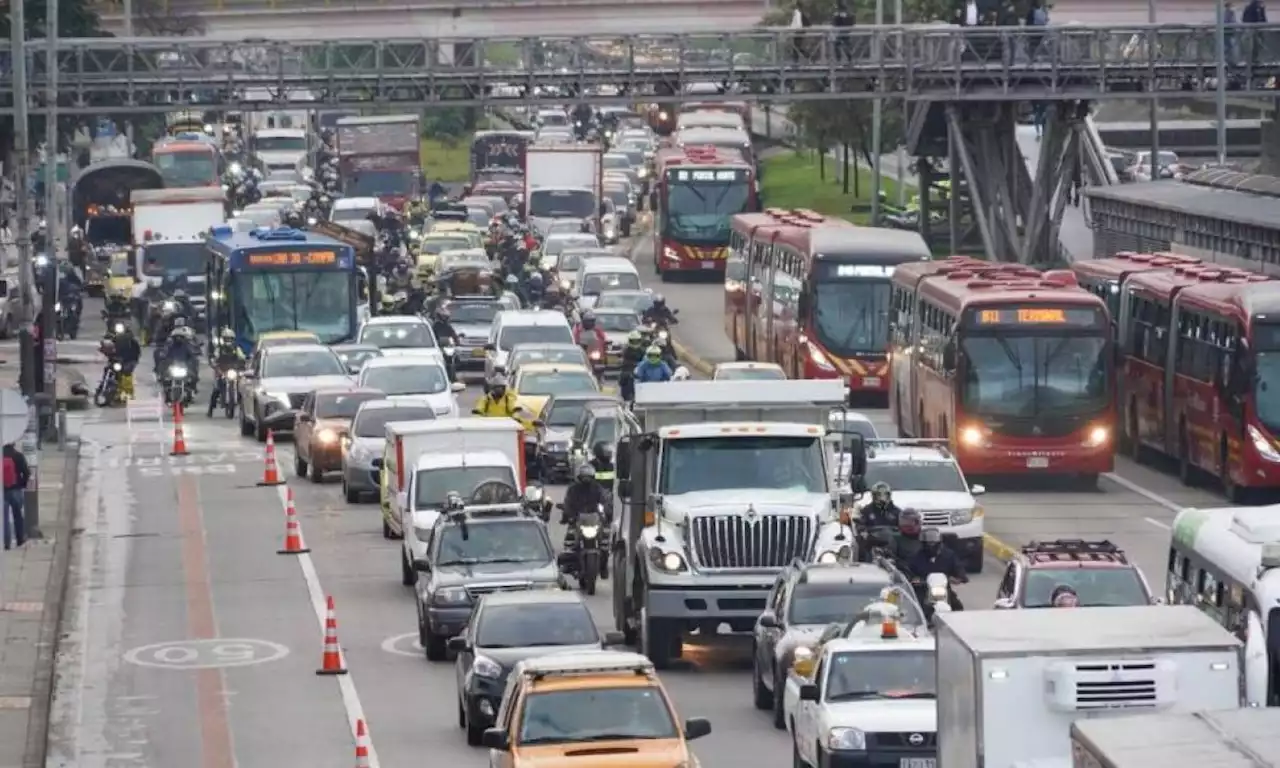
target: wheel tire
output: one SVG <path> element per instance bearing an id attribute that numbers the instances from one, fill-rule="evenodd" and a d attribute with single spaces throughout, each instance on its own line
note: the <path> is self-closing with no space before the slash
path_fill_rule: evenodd
<path id="1" fill-rule="evenodd" d="M 239 424 L 241 436 L 248 437 L 253 436 L 253 426 L 247 419 L 243 409 L 241 407 L 239 419 Z"/>
<path id="2" fill-rule="evenodd" d="M 669 668 L 672 659 L 670 634 L 665 622 L 660 619 L 652 619 L 648 617 L 647 608 L 642 607 L 640 614 L 640 626 L 639 651 L 650 659 L 656 669 L 660 670 Z"/>
<path id="3" fill-rule="evenodd" d="M 1224 494 L 1228 501 L 1234 504 L 1242 504 L 1248 501 L 1249 495 L 1247 487 L 1240 486 L 1231 479 L 1227 448 L 1224 437 L 1220 450 L 1221 463 L 1224 468 L 1221 475 Z"/>
<path id="4" fill-rule="evenodd" d="M 351 489 L 344 480 L 343 487 L 343 494 L 346 502 L 350 504 L 358 503 L 360 499 L 359 493 Z M 384 535 L 387 531 L 384 527 Z M 384 521 L 384 526 L 386 525 L 385 519 Z"/>
<path id="5" fill-rule="evenodd" d="M 475 747 L 481 746 L 483 734 L 485 729 L 477 726 L 468 720 L 466 724 L 466 740 L 468 745 Z"/>
<path id="6" fill-rule="evenodd" d="M 773 724 L 774 728 L 778 730 L 785 730 L 784 694 L 785 688 L 785 681 L 780 679 L 775 670 L 774 679 L 774 688 L 775 694 L 772 698 Z"/>
<path id="7" fill-rule="evenodd" d="M 321 484 L 323 481 L 323 471 L 313 462 L 312 462 L 309 469 L 308 478 L 313 484 Z"/>
<path id="8" fill-rule="evenodd" d="M 442 661 L 446 660 L 447 654 L 447 637 L 430 632 L 430 626 L 425 626 L 425 642 L 423 643 L 425 656 L 430 661 Z"/>
<path id="9" fill-rule="evenodd" d="M 382 534 L 385 540 L 393 540 L 394 536 L 389 523 L 384 517 L 382 523 Z"/>
<path id="10" fill-rule="evenodd" d="M 754 705 L 757 710 L 768 711 L 772 709 L 773 705 L 774 693 L 770 691 L 763 684 L 763 680 L 757 663 L 753 663 L 753 695 Z M 755 655 L 753 648 L 753 658 Z"/>
<path id="11" fill-rule="evenodd" d="M 308 463 L 301 457 L 297 447 L 295 445 L 294 458 L 294 467 L 295 473 L 300 477 L 305 477 L 308 473 Z"/>
<path id="12" fill-rule="evenodd" d="M 256 440 L 260 443 L 265 443 L 268 436 L 268 428 L 259 420 L 254 425 L 254 435 Z"/>
<path id="13" fill-rule="evenodd" d="M 402 567 L 402 585 L 408 587 L 414 586 L 417 580 L 416 573 L 413 569 L 411 564 L 402 549 L 402 555 L 401 559 Z"/>
<path id="14" fill-rule="evenodd" d="M 467 726 L 466 716 L 464 706 L 460 699 L 458 703 L 458 728 L 464 728 Z"/>

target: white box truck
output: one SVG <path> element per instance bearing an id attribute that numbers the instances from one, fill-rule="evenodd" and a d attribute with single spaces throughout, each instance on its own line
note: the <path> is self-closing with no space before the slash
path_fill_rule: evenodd
<path id="1" fill-rule="evenodd" d="M 141 278 L 152 284 L 170 283 L 187 291 L 198 323 L 204 319 L 207 301 L 205 264 L 207 259 L 205 242 L 211 228 L 222 225 L 226 220 L 225 196 L 220 186 L 169 189 L 139 190 L 132 193 L 132 229 L 135 242 L 135 271 Z"/>
<path id="2" fill-rule="evenodd" d="M 1228 711 L 1140 715 L 1078 721 L 1071 726 L 1071 768 L 1280 768 L 1280 708 L 1246 708 Z"/>
<path id="3" fill-rule="evenodd" d="M 569 145 L 532 145 L 526 148 L 524 163 L 524 202 L 528 219 L 545 232 L 550 220 L 567 218 L 589 220 L 600 232 L 600 207 L 602 199 L 603 171 L 601 146 L 592 144 Z"/>
<path id="4" fill-rule="evenodd" d="M 1236 637 L 1192 606 L 1144 606 L 1130 607 L 941 613 L 936 635 L 937 652 L 939 765 L 943 768 L 1026 768 L 1069 764 L 1071 753 L 1069 733 L 1072 721 L 1140 712 L 1183 712 L 1230 709 L 1244 706 L 1243 646 Z"/>

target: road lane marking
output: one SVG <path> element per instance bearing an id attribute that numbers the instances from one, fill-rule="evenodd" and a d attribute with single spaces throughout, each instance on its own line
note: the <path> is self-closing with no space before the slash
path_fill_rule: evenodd
<path id="1" fill-rule="evenodd" d="M 1113 473 L 1103 473 L 1102 477 L 1106 478 L 1168 510 L 1176 514 L 1182 512 L 1184 507 L 1132 481 Z"/>
<path id="2" fill-rule="evenodd" d="M 372 736 L 373 729 L 365 713 L 353 679 L 353 674 L 335 676 L 339 686 L 344 708 L 347 714 L 351 734 L 354 744 L 357 721 L 364 720 L 367 729 L 368 761 L 369 768 L 380 768 L 379 760 Z M 320 582 L 311 554 L 305 553 L 294 556 L 299 563 L 321 634 L 323 637 L 327 612 L 327 596 Z M 287 485 L 280 485 L 276 489 L 282 513 L 286 510 L 288 502 Z M 345 669 L 345 651 L 341 651 Z M 303 530 L 299 520 L 299 531 Z"/>
<path id="3" fill-rule="evenodd" d="M 180 528 L 182 536 L 181 548 L 186 594 L 188 634 L 195 640 L 216 640 L 218 635 L 208 563 L 206 535 L 200 503 L 197 483 L 192 477 L 180 477 L 176 484 Z M 201 765 L 205 768 L 235 768 L 236 762 L 229 720 L 224 675 L 218 668 L 197 668 L 196 673 L 197 708 L 201 741 Z"/>
<path id="4" fill-rule="evenodd" d="M 218 638 L 209 640 L 182 640 L 151 644 L 130 650 L 123 657 L 126 662 L 139 666 L 175 670 L 218 669 L 247 666 L 277 661 L 289 655 L 290 649 L 284 645 L 270 641 L 250 638 Z"/>
<path id="5" fill-rule="evenodd" d="M 412 632 L 390 637 L 383 641 L 381 648 L 384 652 L 412 658 L 422 658 L 424 651 L 417 632 Z"/>
<path id="6" fill-rule="evenodd" d="M 1144 520 L 1152 525 L 1162 529 L 1166 531 L 1171 531 L 1171 526 L 1168 524 L 1150 517 L 1143 517 Z"/>

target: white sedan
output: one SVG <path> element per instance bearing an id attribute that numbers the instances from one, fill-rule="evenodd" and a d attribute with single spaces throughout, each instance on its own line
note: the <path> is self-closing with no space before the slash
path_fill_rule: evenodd
<path id="1" fill-rule="evenodd" d="M 443 362 L 436 356 L 418 356 L 385 357 L 370 359 L 360 370 L 357 386 L 379 390 L 390 398 L 410 397 L 417 401 L 429 403 L 437 417 L 455 417 L 459 415 L 459 406 L 456 396 L 466 388 L 460 381 L 451 384 Z"/>
<path id="2" fill-rule="evenodd" d="M 743 362 L 726 362 L 717 364 L 713 372 L 712 380 L 784 380 L 788 377 L 778 364 L 749 361 Z"/>

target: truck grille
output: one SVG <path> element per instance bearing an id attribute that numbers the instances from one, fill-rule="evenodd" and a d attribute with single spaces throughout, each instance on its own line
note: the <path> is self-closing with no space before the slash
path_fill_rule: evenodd
<path id="1" fill-rule="evenodd" d="M 921 732 L 881 732 L 867 734 L 868 740 L 868 749 L 900 749 L 911 750 L 932 751 L 936 749 L 936 733 L 919 731 Z"/>
<path id="2" fill-rule="evenodd" d="M 703 569 L 764 569 L 784 567 L 798 557 L 808 556 L 812 537 L 812 521 L 807 516 L 789 515 L 763 515 L 750 519 L 743 515 L 730 514 L 695 517 L 692 521 L 692 554 L 696 564 Z"/>
<path id="3" fill-rule="evenodd" d="M 469 596 L 474 601 L 479 597 L 490 593 L 504 591 L 519 591 L 531 589 L 531 582 L 524 581 L 520 582 L 487 583 L 472 585 L 465 585 L 465 589 Z"/>
<path id="4" fill-rule="evenodd" d="M 951 525 L 951 512 L 944 510 L 935 510 L 933 511 L 924 511 L 921 513 L 922 523 L 924 527 L 946 527 Z"/>

